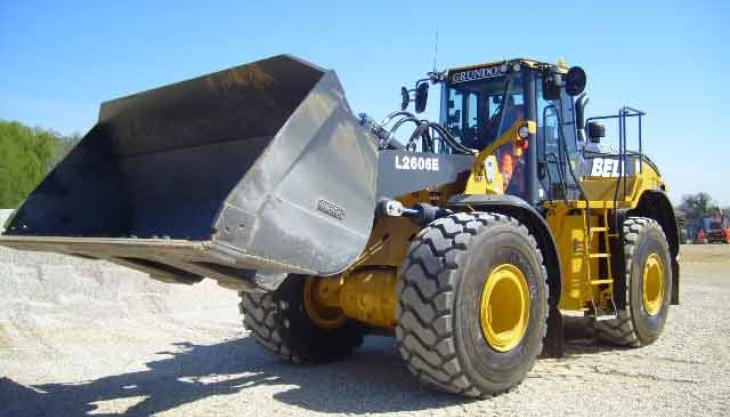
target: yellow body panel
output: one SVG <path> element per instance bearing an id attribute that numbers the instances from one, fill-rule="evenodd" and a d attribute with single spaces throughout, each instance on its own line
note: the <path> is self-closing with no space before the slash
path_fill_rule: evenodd
<path id="1" fill-rule="evenodd" d="M 618 237 L 607 229 L 608 217 L 613 215 L 615 209 L 631 209 L 637 207 L 644 192 L 657 189 L 666 189 L 660 176 L 650 164 L 637 162 L 636 174 L 622 178 L 586 177 L 579 180 L 588 200 L 548 201 L 543 204 L 548 211 L 546 219 L 557 244 L 563 271 L 562 281 L 563 291 L 559 308 L 566 310 L 581 310 L 593 305 L 607 309 L 611 307 L 613 292 L 613 280 L 610 261 L 611 257 L 609 241 Z M 606 262 L 601 268 L 600 261 Z"/>
<path id="2" fill-rule="evenodd" d="M 597 285 L 599 281 L 605 286 L 612 284 L 611 277 L 598 275 L 599 267 L 599 258 L 593 257 L 600 253 L 600 237 L 597 231 L 606 232 L 599 223 L 601 216 L 607 208 L 599 209 L 591 213 L 590 219 L 587 218 L 587 211 L 584 204 L 577 204 L 573 201 L 566 203 L 553 202 L 549 204 L 547 221 L 555 239 L 558 248 L 562 269 L 562 293 L 560 308 L 564 310 L 582 310 L 593 300 L 601 300 L 602 285 Z M 576 204 L 584 208 L 574 208 Z M 587 227 L 590 220 L 591 230 Z"/>
<path id="3" fill-rule="evenodd" d="M 368 244 L 368 248 L 376 249 L 366 258 L 356 266 L 384 266 L 399 267 L 406 255 L 411 239 L 421 230 L 420 226 L 409 219 L 402 217 L 382 217 L 376 222 Z"/>
<path id="4" fill-rule="evenodd" d="M 623 178 L 605 177 L 584 177 L 580 181 L 588 199 L 593 204 L 604 204 L 609 203 L 613 209 L 614 198 L 616 198 L 616 207 L 621 208 L 635 208 L 638 204 L 641 196 L 646 190 L 660 189 L 667 190 L 662 179 L 649 163 L 639 164 L 637 160 L 636 170 L 637 174 L 632 176 L 627 176 Z"/>
<path id="5" fill-rule="evenodd" d="M 470 195 L 489 194 L 504 194 L 504 180 L 499 168 L 496 156 L 492 155 L 488 155 L 480 167 L 472 171 L 467 182 L 465 193 Z"/>
<path id="6" fill-rule="evenodd" d="M 553 232 L 562 262 L 562 296 L 560 305 L 561 309 L 576 310 L 582 308 L 585 303 L 586 296 L 585 281 L 585 265 L 580 257 L 585 249 L 582 243 L 584 239 L 583 216 L 577 215 L 568 215 L 568 209 L 551 211 L 548 217 L 548 224 Z"/>

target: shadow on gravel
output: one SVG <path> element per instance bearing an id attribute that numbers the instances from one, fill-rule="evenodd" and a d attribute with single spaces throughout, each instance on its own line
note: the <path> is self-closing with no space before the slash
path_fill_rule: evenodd
<path id="1" fill-rule="evenodd" d="M 405 369 L 396 350 L 394 338 L 369 337 L 363 347 L 351 359 L 332 364 L 312 366 L 282 363 L 265 352 L 250 338 L 237 339 L 213 345 L 175 344 L 181 351 L 160 353 L 172 356 L 147 363 L 147 370 L 105 377 L 91 381 L 25 386 L 6 378 L 0 378 L 0 416 L 77 416 L 91 412 L 96 416 L 120 414 L 102 414 L 107 410 L 94 403 L 140 396 L 145 398 L 128 408 L 124 416 L 146 416 L 200 400 L 210 396 L 232 394 L 260 385 L 279 386 L 284 390 L 273 397 L 282 402 L 316 412 L 357 414 L 422 410 L 467 403 L 470 399 L 434 392 L 422 387 Z"/>
<path id="2" fill-rule="evenodd" d="M 564 336 L 566 340 L 566 344 L 565 359 L 569 359 L 572 356 L 578 356 L 594 354 L 605 352 L 627 350 L 628 348 L 617 346 L 601 340 L 596 340 L 589 330 L 588 319 L 583 317 L 564 317 Z"/>
<path id="3" fill-rule="evenodd" d="M 276 400 L 308 410 L 327 413 L 359 414 L 425 410 L 469 403 L 472 399 L 443 394 L 422 387 L 406 370 L 397 352 L 395 339 L 382 337 L 369 337 L 362 348 L 350 359 L 327 365 L 298 365 L 283 363 L 256 345 L 252 338 L 236 339 L 213 345 L 196 345 L 185 342 L 176 344 L 175 352 L 158 352 L 166 358 L 146 363 L 147 370 L 116 375 L 89 381 L 26 386 L 6 378 L 0 378 L 0 416 L 75 416 L 90 413 L 96 416 L 121 414 L 105 414 L 107 407 L 96 403 L 142 397 L 122 415 L 129 416 L 145 416 L 165 411 L 212 396 L 234 394 L 253 387 L 264 385 L 281 388 L 281 392 L 274 394 Z M 595 353 L 617 349 L 608 345 L 596 344 L 585 332 L 586 325 L 582 320 L 570 319 L 566 321 L 567 357 Z M 242 401 L 241 397 L 232 397 L 231 401 Z"/>

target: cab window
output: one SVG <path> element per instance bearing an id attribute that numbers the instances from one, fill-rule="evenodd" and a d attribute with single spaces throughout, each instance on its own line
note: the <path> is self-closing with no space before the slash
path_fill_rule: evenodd
<path id="1" fill-rule="evenodd" d="M 463 145 L 475 149 L 483 149 L 512 127 L 516 121 L 524 119 L 525 111 L 524 85 L 523 81 L 524 77 L 520 72 L 515 74 L 449 86 L 446 118 L 446 127 Z"/>

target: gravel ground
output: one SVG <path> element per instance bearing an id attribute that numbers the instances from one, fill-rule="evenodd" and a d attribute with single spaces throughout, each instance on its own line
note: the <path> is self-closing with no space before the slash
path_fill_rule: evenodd
<path id="1" fill-rule="evenodd" d="M 371 337 L 351 359 L 330 365 L 298 366 L 282 363 L 259 348 L 240 326 L 236 294 L 208 282 L 191 287 L 160 284 L 121 267 L 47 254 L 22 253 L 0 248 L 0 416 L 153 415 L 169 416 L 234 415 L 242 416 L 355 414 L 428 415 L 501 415 L 538 416 L 597 413 L 604 415 L 730 415 L 730 263 L 730 247 L 717 245 L 683 246 L 682 306 L 673 307 L 663 338 L 647 348 L 622 350 L 581 339 L 572 339 L 566 359 L 541 359 L 524 383 L 509 394 L 478 401 L 437 393 L 421 387 L 405 370 L 392 338 Z"/>

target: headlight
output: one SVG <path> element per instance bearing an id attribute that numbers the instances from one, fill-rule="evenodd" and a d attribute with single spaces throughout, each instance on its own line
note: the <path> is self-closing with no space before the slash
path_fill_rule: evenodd
<path id="1" fill-rule="evenodd" d="M 518 128 L 518 136 L 522 139 L 527 139 L 529 136 L 529 129 L 526 123 Z"/>

